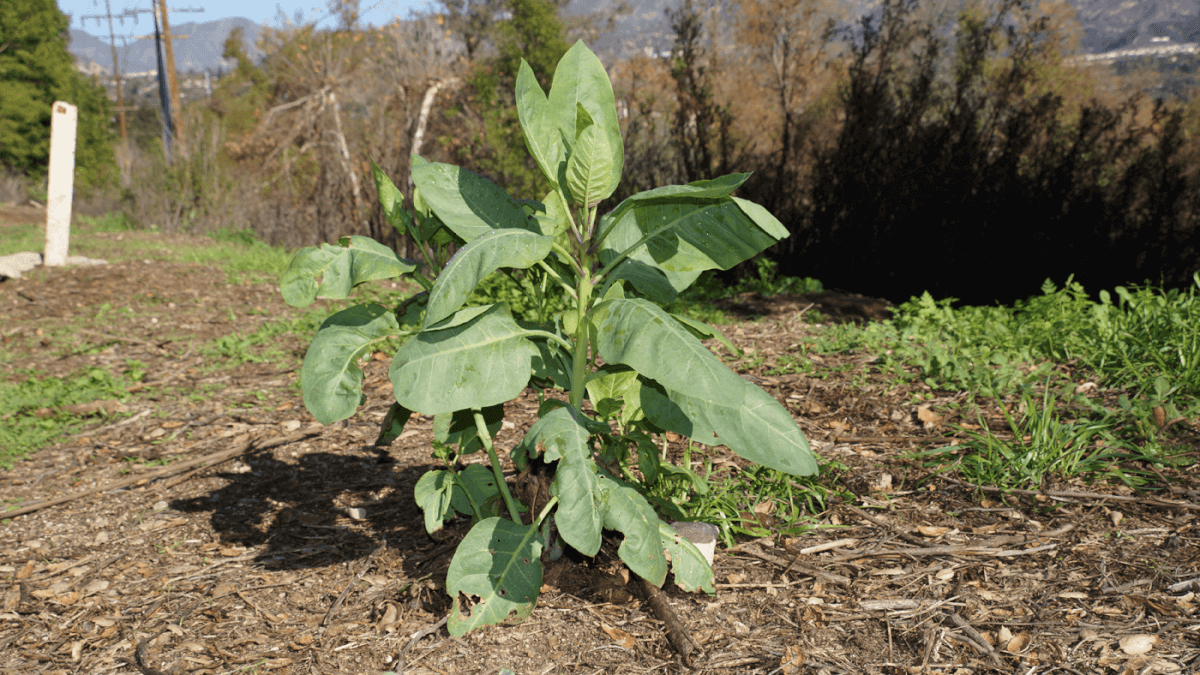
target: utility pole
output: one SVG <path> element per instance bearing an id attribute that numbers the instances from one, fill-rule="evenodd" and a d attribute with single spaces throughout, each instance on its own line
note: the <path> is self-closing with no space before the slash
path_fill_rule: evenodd
<path id="1" fill-rule="evenodd" d="M 126 117 L 126 110 L 123 99 L 123 84 L 120 71 L 118 54 L 116 48 L 110 0 L 105 0 L 106 8 L 106 15 L 84 15 L 80 17 L 81 27 L 89 18 L 95 19 L 98 27 L 101 18 L 107 18 L 110 35 L 110 44 L 112 56 L 113 68 L 112 72 L 116 91 L 116 110 L 118 114 L 119 128 L 123 151 L 123 161 L 127 161 L 129 156 Z M 124 24 L 124 17 L 128 11 L 118 17 Z"/>
<path id="2" fill-rule="evenodd" d="M 119 17 L 123 22 L 124 16 L 130 16 L 137 23 L 138 13 L 150 13 L 154 20 L 160 99 L 163 112 L 163 133 L 164 155 L 170 162 L 172 145 L 178 140 L 182 124 L 181 105 L 174 64 L 172 38 L 169 28 L 168 12 L 204 12 L 203 4 L 199 9 L 193 9 L 190 5 L 185 9 L 169 9 L 166 4 L 166 0 L 152 0 L 152 7 L 148 9 L 144 8 L 126 9 Z M 124 111 L 115 47 L 115 38 L 113 38 L 114 73 L 117 73 L 118 90 L 118 108 L 123 139 L 126 138 Z M 112 31 L 111 21 L 112 17 L 109 0 L 105 0 L 108 11 L 107 15 L 90 15 L 81 17 L 81 25 L 82 19 L 95 18 L 99 24 L 99 19 L 108 16 L 111 37 Z M 159 27 L 160 19 L 162 26 L 161 32 Z M 185 150 L 180 143 L 180 151 Z"/>
<path id="3" fill-rule="evenodd" d="M 184 141 L 182 113 L 178 88 L 171 33 L 170 33 L 166 0 L 156 0 L 159 11 L 161 21 L 166 70 L 171 102 L 168 111 L 172 121 L 172 125 L 179 150 L 186 157 L 187 153 Z"/>

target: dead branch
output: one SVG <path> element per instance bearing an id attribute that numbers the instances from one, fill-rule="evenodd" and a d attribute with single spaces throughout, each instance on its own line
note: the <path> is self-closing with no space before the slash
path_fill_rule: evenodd
<path id="1" fill-rule="evenodd" d="M 419 155 L 428 119 L 436 95 L 440 89 L 446 86 L 455 86 L 461 81 L 457 78 L 449 78 L 442 80 L 437 80 L 428 87 L 425 93 L 420 110 L 417 126 L 414 134 L 411 152 L 412 155 Z"/>
<path id="2" fill-rule="evenodd" d="M 1138 503 L 1173 508 L 1200 510 L 1200 504 L 1171 501 L 1154 497 L 1134 497 L 1099 493 L 1056 490 L 1022 490 L 978 485 L 955 479 L 943 474 L 942 478 L 952 483 L 986 492 L 994 493 L 1052 497 L 1066 499 L 1074 499 L 1116 501 L 1130 503 Z"/>
<path id="3" fill-rule="evenodd" d="M 666 595 L 652 583 L 643 578 L 638 577 L 647 600 L 656 617 L 663 622 L 669 642 L 679 655 L 685 666 L 691 668 L 690 653 L 697 647 L 684 625 L 667 601 Z"/>

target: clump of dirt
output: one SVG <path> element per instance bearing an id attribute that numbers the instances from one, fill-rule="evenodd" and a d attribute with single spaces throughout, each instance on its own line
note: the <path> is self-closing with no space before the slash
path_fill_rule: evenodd
<path id="1" fill-rule="evenodd" d="M 455 545 L 470 524 L 459 519 L 436 540 L 426 533 L 411 490 L 430 465 L 431 418 L 417 416 L 390 448 L 372 444 L 391 399 L 385 360 L 367 362 L 363 412 L 347 422 L 321 428 L 304 410 L 295 381 L 308 336 L 284 336 L 276 360 L 229 365 L 205 352 L 204 344 L 287 312 L 272 284 L 233 284 L 214 268 L 149 261 L 90 268 L 40 269 L 24 279 L 0 283 L 0 321 L 9 378 L 33 365 L 50 375 L 137 362 L 146 375 L 130 390 L 124 417 L 103 418 L 0 475 L 0 494 L 18 508 L 0 528 L 0 671 L 17 673 L 231 673 L 494 673 L 504 667 L 523 674 L 681 672 L 685 670 L 639 593 L 607 546 L 595 560 L 565 558 L 547 569 L 540 604 L 527 621 L 453 638 L 439 625 L 450 605 L 441 587 Z M 955 394 L 899 385 L 872 369 L 870 354 L 825 354 L 807 375 L 766 375 L 764 360 L 793 353 L 814 330 L 801 312 L 814 298 L 753 298 L 760 320 L 724 327 L 726 335 L 749 355 L 732 365 L 787 405 L 831 469 L 827 479 L 838 495 L 812 521 L 820 527 L 801 537 L 773 536 L 717 550 L 715 598 L 666 588 L 669 601 L 700 646 L 691 658 L 698 670 L 745 673 L 1103 672 L 1190 672 L 1196 665 L 1197 506 L 1192 492 L 1161 499 L 1098 486 L 1103 495 L 1044 492 L 998 501 L 989 494 L 931 474 L 910 459 L 914 449 L 954 443 L 955 428 L 919 415 L 913 393 L 953 400 Z M 510 449 L 534 421 L 538 402 L 529 394 L 507 404 L 498 446 Z M 1196 481 L 1190 470 L 1173 477 L 1177 488 L 1190 489 Z M 878 319 L 875 308 L 845 314 Z"/>

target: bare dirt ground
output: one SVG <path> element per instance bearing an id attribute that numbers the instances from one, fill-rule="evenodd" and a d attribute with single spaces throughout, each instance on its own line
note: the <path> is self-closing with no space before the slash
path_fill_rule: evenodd
<path id="1" fill-rule="evenodd" d="M 441 542 L 427 536 L 411 494 L 418 477 L 430 466 L 431 419 L 419 416 L 389 449 L 372 447 L 389 400 L 385 361 L 372 360 L 366 370 L 367 411 L 346 423 L 321 428 L 304 410 L 295 381 L 306 344 L 300 337 L 283 338 L 286 359 L 228 367 L 202 351 L 207 342 L 285 313 L 276 286 L 232 283 L 214 268 L 156 262 L 148 258 L 89 268 L 42 269 L 0 284 L 0 337 L 15 356 L 0 377 L 34 366 L 53 376 L 137 360 L 147 373 L 118 408 L 133 414 L 103 418 L 0 474 L 0 498 L 17 507 L 0 526 L 0 672 L 17 674 L 448 673 L 494 674 L 506 668 L 522 675 L 687 672 L 609 544 L 595 560 L 565 560 L 550 567 L 538 607 L 527 621 L 454 638 L 437 626 L 450 605 L 441 587 L 455 545 L 470 524 L 459 520 Z M 728 307 L 764 315 L 725 329 L 747 356 L 730 364 L 787 404 L 821 456 L 843 466 L 827 479 L 840 493 L 812 522 L 825 526 L 798 537 L 771 536 L 717 551 L 715 598 L 667 589 L 670 602 L 695 639 L 691 669 L 735 673 L 1194 673 L 1200 652 L 1195 578 L 1199 577 L 1196 476 L 1189 470 L 1165 477 L 1183 492 L 1145 495 L 1107 485 L 1065 486 L 1057 493 L 1010 497 L 1007 503 L 927 472 L 907 456 L 916 449 L 954 441 L 954 419 L 919 419 L 913 395 L 928 389 L 899 386 L 872 371 L 872 353 L 816 356 L 812 375 L 766 375 L 763 369 L 816 331 L 801 312 L 814 303 L 830 317 L 879 318 L 881 302 L 833 293 L 823 297 L 734 299 Z M 532 423 L 537 405 L 527 396 L 508 405 L 499 447 L 510 448 Z M 115 248 L 172 246 L 170 236 L 106 233 Z M 1179 441 L 1196 447 L 1196 424 L 1179 425 Z M 933 391 L 932 410 L 957 394 Z M 114 310 L 94 320 L 104 302 Z"/>

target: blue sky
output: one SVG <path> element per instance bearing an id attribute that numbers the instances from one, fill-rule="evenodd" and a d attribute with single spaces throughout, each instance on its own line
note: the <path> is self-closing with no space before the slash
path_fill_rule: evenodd
<path id="1" fill-rule="evenodd" d="M 203 13 L 172 12 L 169 19 L 172 25 L 194 21 L 201 22 L 232 17 L 243 17 L 258 23 L 275 24 L 279 7 L 290 19 L 298 9 L 303 11 L 305 21 L 321 18 L 321 24 L 334 24 L 335 20 L 327 18 L 326 0 L 183 0 L 173 0 L 167 3 L 171 9 L 186 9 L 190 4 L 193 9 L 205 8 Z M 428 0 L 362 0 L 360 21 L 364 24 L 383 25 L 397 16 L 406 16 L 410 9 L 420 9 L 431 4 Z M 106 14 L 105 0 L 57 0 L 60 10 L 72 16 L 70 28 L 83 30 L 97 36 L 108 37 L 108 22 L 102 18 L 98 26 L 95 19 L 89 19 L 81 25 L 80 16 Z M 126 18 L 123 25 L 114 18 L 113 29 L 117 35 L 145 35 L 153 32 L 153 24 L 149 13 L 140 14 L 136 26 L 131 18 Z M 125 9 L 148 8 L 152 5 L 150 0 L 108 0 L 115 18 Z"/>

